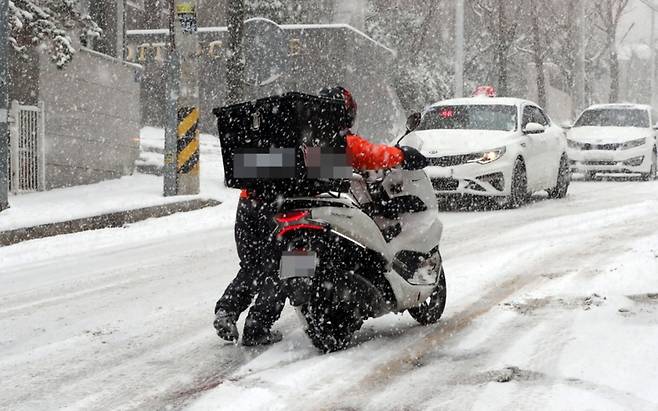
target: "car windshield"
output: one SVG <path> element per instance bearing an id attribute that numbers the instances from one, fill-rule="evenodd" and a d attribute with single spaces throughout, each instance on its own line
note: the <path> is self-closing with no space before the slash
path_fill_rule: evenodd
<path id="1" fill-rule="evenodd" d="M 516 129 L 517 125 L 517 110 L 515 106 L 505 105 L 459 105 L 455 106 L 440 106 L 431 108 L 424 116 L 418 129 L 423 130 L 448 129 L 487 130 L 512 131 Z"/>
<path id="2" fill-rule="evenodd" d="M 573 127 L 597 126 L 598 127 L 636 127 L 643 128 L 650 127 L 650 123 L 648 111 L 639 109 L 596 109 L 585 111 L 577 121 Z"/>

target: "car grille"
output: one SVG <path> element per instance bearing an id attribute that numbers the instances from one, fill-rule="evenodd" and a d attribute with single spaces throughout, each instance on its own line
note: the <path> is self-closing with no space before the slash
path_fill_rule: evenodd
<path id="1" fill-rule="evenodd" d="M 458 155 L 438 157 L 428 159 L 431 166 L 447 167 L 451 167 L 461 165 L 478 158 L 478 156 L 471 154 L 466 154 L 464 155 Z"/>
<path id="2" fill-rule="evenodd" d="M 610 151 L 614 151 L 620 149 L 620 148 L 623 144 L 622 143 L 602 144 L 594 144 L 584 143 L 586 144 L 582 144 L 581 149 L 587 151 L 591 150 Z"/>
<path id="3" fill-rule="evenodd" d="M 596 166 L 614 166 L 618 163 L 615 161 L 588 161 L 584 163 L 587 165 Z"/>
<path id="4" fill-rule="evenodd" d="M 459 186 L 459 180 L 451 178 L 438 178 L 436 179 L 432 179 L 432 184 L 435 190 L 442 191 L 456 191 Z"/>

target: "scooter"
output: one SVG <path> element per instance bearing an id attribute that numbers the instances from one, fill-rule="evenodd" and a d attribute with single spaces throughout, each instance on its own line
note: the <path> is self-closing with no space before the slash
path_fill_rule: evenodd
<path id="1" fill-rule="evenodd" d="M 366 319 L 379 317 L 389 313 L 402 313 L 407 310 L 415 320 L 424 325 L 436 323 L 442 316 L 446 302 L 446 283 L 439 246 L 442 233 L 442 225 L 439 219 L 438 206 L 431 182 L 423 170 L 427 162 L 421 161 L 404 169 L 394 169 L 384 173 L 356 175 L 351 179 L 349 191 L 342 193 L 327 193 L 311 197 L 283 199 L 279 213 L 274 217 L 276 228 L 273 235 L 280 252 L 279 274 L 290 302 L 301 314 L 307 335 L 318 349 L 325 353 L 347 348 L 354 333 L 359 330 Z M 407 134 L 414 130 L 420 122 L 420 116 L 415 114 L 407 122 Z"/>

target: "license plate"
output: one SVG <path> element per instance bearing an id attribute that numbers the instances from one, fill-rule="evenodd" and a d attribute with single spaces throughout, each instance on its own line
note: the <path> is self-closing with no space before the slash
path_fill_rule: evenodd
<path id="1" fill-rule="evenodd" d="M 290 252 L 284 252 L 280 262 L 280 278 L 284 280 L 289 278 L 310 277 L 314 277 L 318 263 L 317 254 L 316 252 L 298 251 L 294 251 Z"/>

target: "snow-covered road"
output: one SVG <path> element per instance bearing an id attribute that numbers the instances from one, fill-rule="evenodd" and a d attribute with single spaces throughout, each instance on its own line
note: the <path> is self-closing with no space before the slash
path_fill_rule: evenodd
<path id="1" fill-rule="evenodd" d="M 287 308 L 277 326 L 286 335 L 283 342 L 267 349 L 249 349 L 220 342 L 211 328 L 213 303 L 234 274 L 237 266 L 232 231 L 235 198 L 216 208 L 139 223 L 129 227 L 32 241 L 0 249 L 0 409 L 136 409 L 189 408 L 197 410 L 435 409 L 440 410 L 495 409 L 658 409 L 658 182 L 576 182 L 566 200 L 536 198 L 537 202 L 518 210 L 471 213 L 442 213 L 445 230 L 443 246 L 449 298 L 444 321 L 433 327 L 418 327 L 409 316 L 390 316 L 367 322 L 349 351 L 320 356 L 300 330 L 295 313 Z"/>

